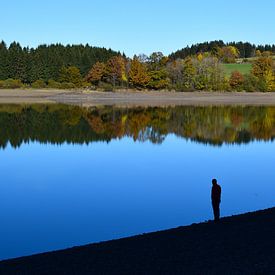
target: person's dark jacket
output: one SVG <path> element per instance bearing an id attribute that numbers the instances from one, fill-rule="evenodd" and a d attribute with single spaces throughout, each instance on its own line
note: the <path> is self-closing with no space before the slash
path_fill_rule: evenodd
<path id="1" fill-rule="evenodd" d="M 212 202 L 216 203 L 220 203 L 221 199 L 221 189 L 220 185 L 216 184 L 215 183 L 212 187 L 211 197 L 212 201 Z"/>

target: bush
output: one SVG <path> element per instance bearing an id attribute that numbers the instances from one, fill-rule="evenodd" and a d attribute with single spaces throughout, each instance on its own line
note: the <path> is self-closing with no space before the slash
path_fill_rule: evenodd
<path id="1" fill-rule="evenodd" d="M 52 79 L 51 78 L 48 82 L 48 88 L 61 89 L 61 83 L 56 81 Z"/>
<path id="2" fill-rule="evenodd" d="M 72 89 L 76 88 L 76 85 L 72 83 L 68 82 L 63 82 L 61 83 L 57 81 L 50 79 L 48 82 L 48 88 L 59 89 Z"/>
<path id="3" fill-rule="evenodd" d="M 269 91 L 268 88 L 268 83 L 264 80 L 266 79 L 260 79 L 258 80 L 258 84 L 257 86 L 259 91 L 263 92 L 267 92 Z"/>
<path id="4" fill-rule="evenodd" d="M 46 88 L 47 86 L 45 82 L 43 81 L 45 80 L 40 79 L 38 80 L 37 80 L 34 82 L 33 82 L 31 86 L 33 87 L 31 88 Z"/>
<path id="5" fill-rule="evenodd" d="M 60 83 L 60 89 L 72 89 L 76 88 L 76 85 L 74 83 L 68 82 L 62 82 L 64 83 Z"/>
<path id="6" fill-rule="evenodd" d="M 90 88 L 93 87 L 91 83 L 86 81 L 85 80 L 82 84 L 82 87 L 86 88 Z"/>
<path id="7" fill-rule="evenodd" d="M 172 85 L 170 89 L 170 90 L 174 90 L 178 92 L 191 92 L 195 91 L 195 89 L 191 87 L 185 87 L 187 86 L 183 83 L 177 83 L 173 85 Z"/>
<path id="8" fill-rule="evenodd" d="M 261 92 L 269 92 L 273 90 L 270 90 L 269 83 L 265 80 L 267 79 L 257 77 L 251 74 L 250 75 L 246 75 L 245 78 L 243 86 L 245 91 L 250 92 L 260 91 Z"/>
<path id="9" fill-rule="evenodd" d="M 243 89 L 244 77 L 239 71 L 233 71 L 231 74 L 230 81 L 229 79 L 230 86 L 231 86 L 233 90 L 241 91 Z"/>
<path id="10" fill-rule="evenodd" d="M 114 88 L 110 83 L 107 83 L 101 82 L 99 87 L 102 89 L 103 89 L 103 91 L 107 92 L 111 92 L 115 89 Z"/>
<path id="11" fill-rule="evenodd" d="M 23 82 L 22 84 L 21 80 L 15 79 L 6 79 L 8 80 L 4 80 L 0 81 L 0 88 L 5 89 L 14 89 L 24 87 Z"/>
<path id="12" fill-rule="evenodd" d="M 244 79 L 243 86 L 244 90 L 248 92 L 254 92 L 259 91 L 258 84 L 258 78 L 251 74 L 247 74 L 249 75 L 244 75 Z"/>

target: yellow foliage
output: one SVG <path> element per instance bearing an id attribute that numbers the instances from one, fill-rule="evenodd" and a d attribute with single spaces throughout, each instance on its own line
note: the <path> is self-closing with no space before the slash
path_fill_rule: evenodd
<path id="1" fill-rule="evenodd" d="M 258 57 L 262 56 L 262 54 L 260 50 L 256 50 L 256 56 Z"/>
<path id="2" fill-rule="evenodd" d="M 198 61 L 202 62 L 201 61 L 203 60 L 203 56 L 200 52 L 197 56 Z"/>
<path id="3" fill-rule="evenodd" d="M 239 57 L 239 53 L 240 54 L 238 49 L 237 48 L 233 46 L 229 46 L 229 48 L 234 57 L 237 57 L 235 58 Z"/>
<path id="4" fill-rule="evenodd" d="M 126 72 L 124 70 L 122 73 L 122 78 L 121 76 L 122 81 L 127 82 L 128 78 L 127 80 Z"/>
<path id="5" fill-rule="evenodd" d="M 129 115 L 123 115 L 121 119 L 122 126 L 123 124 L 124 126 L 127 120 L 128 116 Z"/>

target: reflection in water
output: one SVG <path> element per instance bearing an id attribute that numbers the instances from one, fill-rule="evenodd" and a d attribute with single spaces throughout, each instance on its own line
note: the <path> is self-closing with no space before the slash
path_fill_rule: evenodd
<path id="1" fill-rule="evenodd" d="M 36 141 L 43 143 L 48 142 L 58 144 L 66 142 L 83 144 L 95 141 L 109 141 L 127 136 L 139 141 L 150 141 L 154 143 L 162 143 L 167 135 L 171 133 L 193 141 L 214 145 L 247 143 L 254 140 L 262 140 L 266 141 L 273 140 L 275 136 L 275 107 L 246 107 L 236 106 L 180 107 L 166 107 L 130 108 L 132 109 L 111 107 L 91 108 L 82 108 L 77 106 L 57 105 L 1 105 L 0 110 L 0 147 L 4 149 L 9 141 L 14 148 L 20 146 L 23 142 Z"/>
<path id="2" fill-rule="evenodd" d="M 10 258 L 138 234 L 204 221 L 212 218 L 210 179 L 214 177 L 218 179 L 222 187 L 222 200 L 221 217 L 274 206 L 275 191 L 274 182 L 275 143 L 271 142 L 275 135 L 275 107 L 211 107 L 121 108 L 111 107 L 89 108 L 61 105 L 0 105 L 0 149 L 0 167 L 1 174 L 0 191 L 0 259 Z M 241 146 L 221 146 L 219 145 L 248 143 Z M 210 144 L 216 146 L 204 146 Z"/>

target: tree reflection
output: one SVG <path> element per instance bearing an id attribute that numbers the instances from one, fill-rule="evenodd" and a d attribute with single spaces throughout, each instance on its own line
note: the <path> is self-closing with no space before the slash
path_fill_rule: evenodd
<path id="1" fill-rule="evenodd" d="M 135 141 L 148 141 L 158 144 L 162 143 L 169 133 L 192 141 L 219 146 L 225 143 L 232 144 L 248 143 L 254 140 L 273 140 L 275 136 L 275 107 L 237 106 L 218 106 L 196 107 L 192 106 L 186 107 L 181 106 L 161 108 L 162 107 L 134 108 L 100 107 L 82 108 L 78 106 L 58 105 L 0 105 L 0 147 L 5 148 L 9 142 L 15 148 L 25 142 L 38 141 L 42 143 L 48 143 L 61 144 L 65 142 L 83 144 L 98 141 L 108 142 L 115 138 L 130 137 Z"/>

